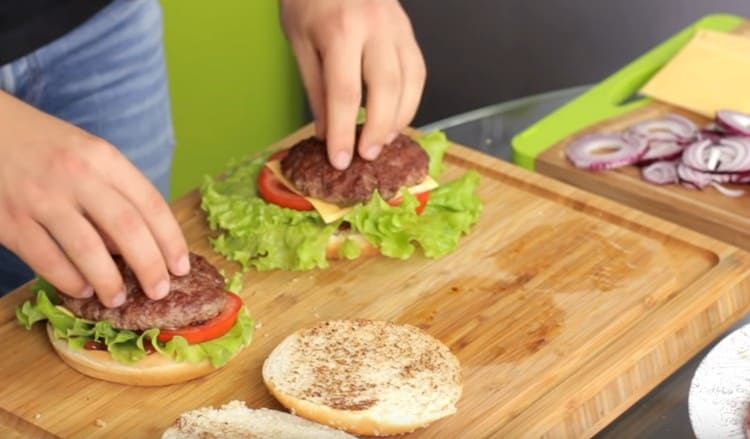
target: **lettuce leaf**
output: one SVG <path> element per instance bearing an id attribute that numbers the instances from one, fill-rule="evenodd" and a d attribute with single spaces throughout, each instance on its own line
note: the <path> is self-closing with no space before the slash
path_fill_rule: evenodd
<path id="1" fill-rule="evenodd" d="M 429 201 L 421 215 L 416 215 L 415 208 L 418 204 L 416 197 L 403 190 L 404 202 L 398 206 L 391 206 L 376 193 L 367 204 L 358 206 L 344 218 L 351 223 L 353 229 L 378 246 L 384 255 L 396 258 L 405 259 L 411 256 L 415 249 L 414 243 L 418 243 L 427 257 L 434 258 L 442 256 L 454 250 L 461 235 L 468 232 L 473 224 L 477 221 L 481 212 L 481 201 L 475 191 L 479 183 L 479 174 L 473 169 L 460 178 L 440 186 L 431 192 Z"/>
<path id="2" fill-rule="evenodd" d="M 447 150 L 450 143 L 448 142 L 447 137 L 443 131 L 434 131 L 433 132 L 426 134 L 415 139 L 428 154 L 430 158 L 428 172 L 432 178 L 437 179 L 442 172 L 443 160 L 444 155 Z"/>
<path id="3" fill-rule="evenodd" d="M 404 259 L 410 257 L 419 245 L 427 257 L 439 257 L 455 249 L 460 238 L 478 219 L 481 212 L 481 199 L 474 193 L 479 184 L 479 174 L 474 170 L 455 181 L 447 183 L 432 191 L 429 202 L 421 216 L 413 212 L 418 203 L 414 196 L 404 190 L 404 202 L 398 206 L 390 206 L 376 193 L 367 203 L 358 205 L 340 221 L 326 225 L 315 211 L 301 212 L 267 203 L 257 194 L 257 177 L 269 154 L 264 154 L 256 157 L 230 163 L 222 178 L 205 177 L 201 189 L 201 207 L 206 212 L 209 226 L 216 234 L 211 240 L 212 247 L 226 258 L 240 263 L 245 270 L 252 268 L 259 270 L 307 270 L 327 267 L 326 248 L 329 238 L 339 227 L 342 221 L 350 222 L 352 232 L 359 232 L 368 240 L 378 246 L 385 256 Z M 429 174 L 437 179 L 442 169 L 443 158 L 449 144 L 444 133 L 437 131 L 416 139 L 430 156 Z M 351 259 L 359 257 L 361 252 L 353 241 L 346 240 L 338 252 L 341 257 Z"/>
<path id="4" fill-rule="evenodd" d="M 37 322 L 46 320 L 52 325 L 53 335 L 57 338 L 67 340 L 68 346 L 73 349 L 82 349 L 88 340 L 106 344 L 109 352 L 116 361 L 126 364 L 133 364 L 147 356 L 145 341 L 149 341 L 158 353 L 169 357 L 179 362 L 197 362 L 208 360 L 215 368 L 225 364 L 243 347 L 251 343 L 254 330 L 254 323 L 243 306 L 233 327 L 221 337 L 197 344 L 189 344 L 183 337 L 177 336 L 165 343 L 157 340 L 159 329 L 155 328 L 140 332 L 113 328 L 110 322 L 106 320 L 96 322 L 75 317 L 63 307 L 54 305 L 53 301 L 56 296 L 56 290 L 49 283 L 40 279 L 32 285 L 32 290 L 35 294 L 35 301 L 28 300 L 16 308 L 16 317 L 20 324 L 29 329 Z"/>

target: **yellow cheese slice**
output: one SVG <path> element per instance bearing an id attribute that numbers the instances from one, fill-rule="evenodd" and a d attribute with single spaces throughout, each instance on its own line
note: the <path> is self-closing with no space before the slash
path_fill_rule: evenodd
<path id="1" fill-rule="evenodd" d="M 641 90 L 643 94 L 658 100 L 713 118 L 719 109 L 729 109 L 750 113 L 750 38 L 715 31 L 699 30 L 684 48 L 657 73 L 651 79 Z"/>
<path id="2" fill-rule="evenodd" d="M 292 191 L 305 198 L 309 201 L 320 215 L 326 224 L 331 223 L 341 218 L 351 211 L 352 207 L 341 207 L 335 204 L 311 197 L 307 197 L 302 194 L 286 179 L 281 171 L 280 160 L 275 160 L 266 162 L 266 167 L 288 188 Z M 410 193 L 415 194 L 431 190 L 438 187 L 438 183 L 428 175 L 425 180 L 417 185 L 407 188 Z"/>

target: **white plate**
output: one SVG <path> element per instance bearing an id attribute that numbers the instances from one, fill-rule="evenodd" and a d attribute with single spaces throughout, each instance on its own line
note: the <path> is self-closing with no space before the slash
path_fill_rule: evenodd
<path id="1" fill-rule="evenodd" d="M 714 346 L 702 361 L 692 379 L 688 401 L 690 421 L 694 432 L 699 439 L 745 439 L 743 424 L 750 402 L 750 323 L 730 333 Z"/>

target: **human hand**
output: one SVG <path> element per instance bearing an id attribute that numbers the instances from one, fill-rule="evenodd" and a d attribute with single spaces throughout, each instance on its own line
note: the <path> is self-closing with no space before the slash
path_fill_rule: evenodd
<path id="1" fill-rule="evenodd" d="M 356 118 L 362 98 L 362 80 L 366 86 L 366 119 L 357 148 L 361 157 L 371 160 L 377 157 L 384 144 L 389 143 L 411 122 L 419 105 L 426 75 L 426 68 L 408 18 L 397 0 L 280 0 L 282 25 L 296 55 L 303 82 L 315 117 L 317 136 L 326 138 L 329 161 L 338 169 L 346 169 L 354 152 Z"/>
<path id="2" fill-rule="evenodd" d="M 146 294 L 153 299 L 160 299 L 169 292 L 169 270 L 176 275 L 186 275 L 190 269 L 187 244 L 175 219 L 160 193 L 114 146 L 74 126 L 40 111 L 0 91 L 0 242 L 26 262 L 34 270 L 64 292 L 75 297 L 89 297 L 96 293 L 105 306 L 116 307 L 125 301 L 124 282 L 105 244 L 108 240 L 135 272 Z"/>

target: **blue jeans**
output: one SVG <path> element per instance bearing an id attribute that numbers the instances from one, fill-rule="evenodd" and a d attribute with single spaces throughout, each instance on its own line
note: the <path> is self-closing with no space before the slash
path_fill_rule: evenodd
<path id="1" fill-rule="evenodd" d="M 31 53 L 0 68 L 0 88 L 43 111 L 74 124 L 95 135 L 102 137 L 119 148 L 167 198 L 168 194 L 174 139 L 170 112 L 162 38 L 162 17 L 158 0 L 116 0 L 80 26 L 57 40 Z M 0 246 L 0 296 L 33 278 L 33 273 L 24 263 L 4 247 Z"/>

